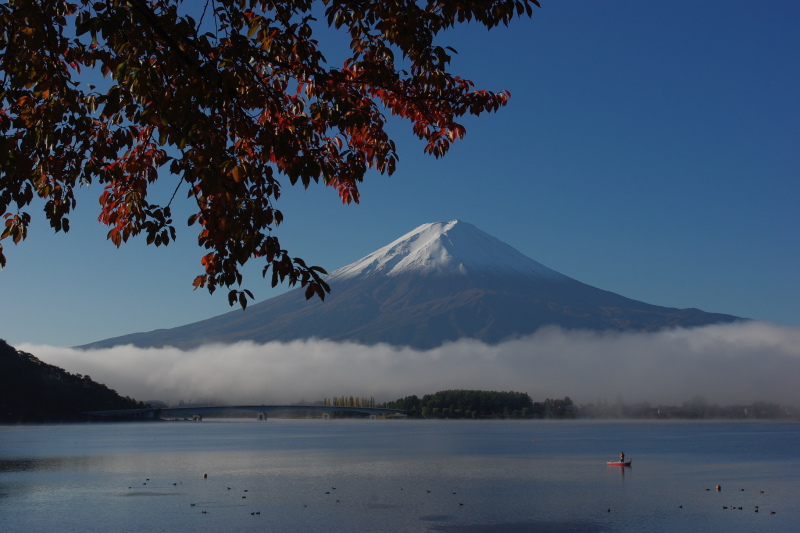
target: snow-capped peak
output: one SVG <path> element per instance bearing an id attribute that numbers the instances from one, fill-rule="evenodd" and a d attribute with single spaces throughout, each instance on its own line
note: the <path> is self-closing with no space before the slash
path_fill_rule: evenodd
<path id="1" fill-rule="evenodd" d="M 395 276 L 403 274 L 427 275 L 444 274 L 475 274 L 483 272 L 530 275 L 556 280 L 568 278 L 531 259 L 494 237 L 465 222 L 455 220 L 448 222 L 439 222 L 424 224 L 389 244 L 353 263 L 331 273 L 331 279 L 343 279 L 376 275 Z"/>

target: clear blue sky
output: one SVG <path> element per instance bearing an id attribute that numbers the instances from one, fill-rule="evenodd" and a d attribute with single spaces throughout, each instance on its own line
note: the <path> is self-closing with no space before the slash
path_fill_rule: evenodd
<path id="1" fill-rule="evenodd" d="M 445 35 L 441 42 L 459 50 L 452 70 L 486 88 L 511 90 L 510 104 L 498 114 L 466 119 L 468 135 L 440 161 L 427 156 L 404 122 L 393 127 L 401 158 L 398 170 L 391 178 L 372 174 L 362 188 L 362 205 L 341 206 L 333 189 L 288 189 L 279 204 L 287 219 L 277 234 L 293 254 L 332 270 L 358 259 L 423 223 L 457 218 L 470 222 L 551 268 L 589 284 L 652 304 L 697 308 L 791 325 L 800 325 L 800 31 L 800 3 L 793 1 L 543 1 L 533 20 L 522 20 L 490 32 L 471 26 Z M 229 311 L 224 289 L 213 295 L 192 289 L 191 282 L 200 270 L 195 228 L 187 229 L 178 215 L 178 242 L 166 248 L 146 247 L 142 238 L 117 249 L 105 238 L 106 228 L 97 224 L 99 186 L 83 191 L 69 234 L 53 234 L 39 210 L 27 241 L 17 246 L 5 242 L 9 264 L 0 274 L 0 337 L 10 342 L 71 346 L 129 333 L 182 325 Z M 260 264 L 247 268 L 246 284 L 259 301 L 280 294 L 260 277 Z M 167 183 L 161 194 L 172 194 Z"/>

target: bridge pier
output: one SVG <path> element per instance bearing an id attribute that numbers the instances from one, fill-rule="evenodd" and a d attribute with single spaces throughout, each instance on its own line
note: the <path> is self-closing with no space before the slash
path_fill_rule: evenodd
<path id="1" fill-rule="evenodd" d="M 258 412 L 257 415 L 257 420 L 262 421 L 266 421 L 268 418 L 266 412 Z"/>

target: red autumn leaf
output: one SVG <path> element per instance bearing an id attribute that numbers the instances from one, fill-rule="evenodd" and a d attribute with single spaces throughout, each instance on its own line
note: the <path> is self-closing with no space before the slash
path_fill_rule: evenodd
<path id="1" fill-rule="evenodd" d="M 531 15 L 537 0 L 434 1 L 376 0 L 323 0 L 325 21 L 351 39 L 351 55 L 340 65 L 327 64 L 309 22 L 316 11 L 311 0 L 219 0 L 200 2 L 173 0 L 52 0 L 17 0 L 0 4 L 0 133 L 0 209 L 7 223 L 0 239 L 24 240 L 31 217 L 25 210 L 37 195 L 45 201 L 45 216 L 56 231 L 69 231 L 68 216 L 75 207 L 74 187 L 97 183 L 101 188 L 99 221 L 109 226 L 108 238 L 116 246 L 143 232 L 148 243 L 165 246 L 176 234 L 168 209 L 176 197 L 187 197 L 195 211 L 187 222 L 198 225 L 198 245 L 204 249 L 202 272 L 192 283 L 213 293 L 220 284 L 230 289 L 243 281 L 239 268 L 252 258 L 264 262 L 263 274 L 272 269 L 272 283 L 302 284 L 307 297 L 323 297 L 330 290 L 313 266 L 290 256 L 274 234 L 284 217 L 276 207 L 283 179 L 306 186 L 319 182 L 336 189 L 343 203 L 359 202 L 359 185 L 370 170 L 392 175 L 398 162 L 395 145 L 386 130 L 386 112 L 411 122 L 412 132 L 426 143 L 424 151 L 438 158 L 467 133 L 458 117 L 496 111 L 507 103 L 510 93 L 474 89 L 474 84 L 449 72 L 452 48 L 438 42 L 454 25 L 471 21 L 489 28 Z M 150 205 L 149 184 L 174 178 L 175 192 L 164 205 Z M 245 307 L 252 293 L 231 289 L 229 302 Z M 83 84 L 82 73 L 99 73 L 104 77 L 103 88 Z M 406 68 L 399 71 L 394 60 L 403 57 Z M 0 267 L 6 261 L 0 244 Z"/>

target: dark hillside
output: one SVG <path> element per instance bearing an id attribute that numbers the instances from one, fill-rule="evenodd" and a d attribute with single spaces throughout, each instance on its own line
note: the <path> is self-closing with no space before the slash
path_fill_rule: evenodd
<path id="1" fill-rule="evenodd" d="M 91 380 L 88 375 L 72 374 L 58 367 L 42 362 L 30 353 L 18 351 L 0 338 L 0 422 L 45 422 L 86 420 L 80 412 L 94 410 L 128 409 L 145 406 L 128 397 L 121 397 L 117 392 Z"/>

